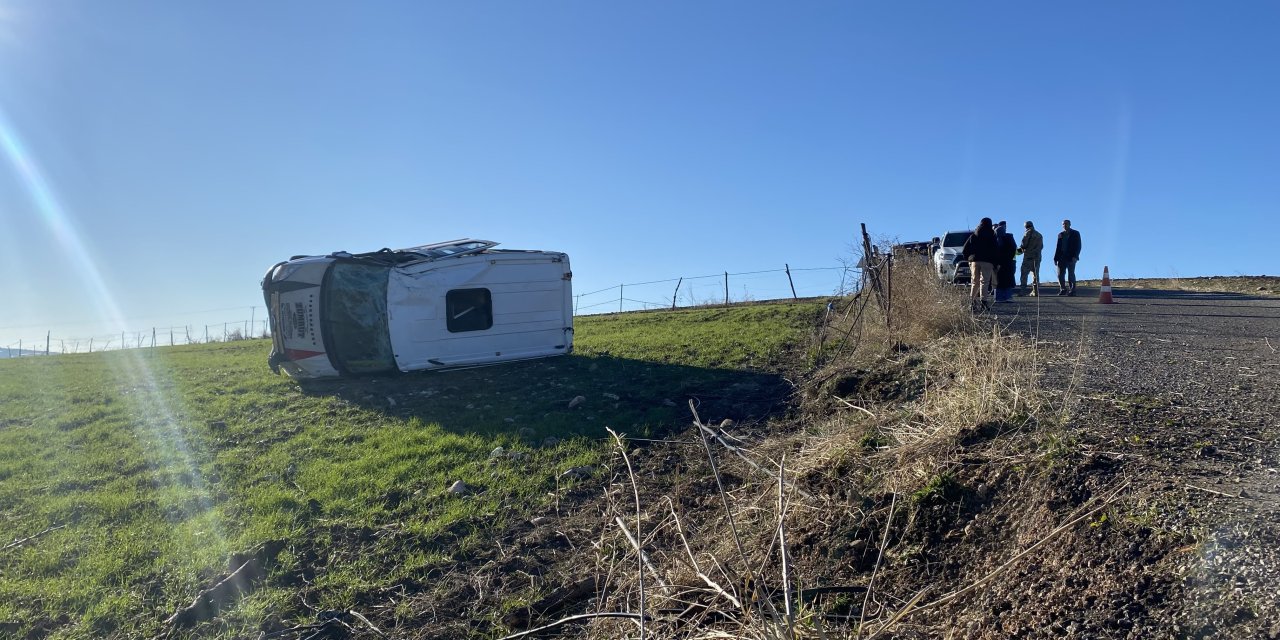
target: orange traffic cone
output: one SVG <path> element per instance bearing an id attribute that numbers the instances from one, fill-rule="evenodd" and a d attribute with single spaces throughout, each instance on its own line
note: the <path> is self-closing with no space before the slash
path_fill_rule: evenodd
<path id="1" fill-rule="evenodd" d="M 1104 271 L 1100 288 L 1099 304 L 1114 304 L 1111 285 L 1108 268 L 1104 265 Z"/>

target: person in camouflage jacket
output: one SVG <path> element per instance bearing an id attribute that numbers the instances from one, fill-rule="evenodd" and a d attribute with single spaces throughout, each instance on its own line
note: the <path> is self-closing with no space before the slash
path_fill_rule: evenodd
<path id="1" fill-rule="evenodd" d="M 1039 271 L 1043 248 L 1043 236 L 1035 229 L 1032 221 L 1026 221 L 1024 234 L 1018 251 L 1023 257 L 1021 265 L 1019 295 L 1027 295 L 1028 274 L 1032 276 L 1031 296 L 1038 296 L 1039 286 Z"/>

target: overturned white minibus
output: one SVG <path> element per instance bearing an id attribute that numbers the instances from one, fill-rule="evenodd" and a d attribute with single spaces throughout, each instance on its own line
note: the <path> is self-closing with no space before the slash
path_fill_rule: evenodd
<path id="1" fill-rule="evenodd" d="M 463 239 L 404 249 L 355 254 L 339 252 L 323 256 L 297 256 L 270 268 L 262 282 L 273 343 L 268 365 L 297 379 L 472 366 L 571 353 L 573 338 L 571 275 L 568 255 L 556 252 L 494 249 L 497 242 Z"/>

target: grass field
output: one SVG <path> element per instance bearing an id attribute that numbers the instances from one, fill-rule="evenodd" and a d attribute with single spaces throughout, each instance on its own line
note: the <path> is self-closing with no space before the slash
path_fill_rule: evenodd
<path id="1" fill-rule="evenodd" d="M 163 622 L 260 548 L 271 547 L 266 577 L 211 621 L 198 621 L 176 636 L 255 637 L 264 624 L 316 618 L 314 610 L 345 609 L 364 595 L 457 562 L 487 540 L 489 532 L 524 518 L 574 479 L 564 471 L 590 468 L 605 456 L 605 425 L 637 436 L 658 435 L 687 422 L 685 398 L 698 398 L 709 414 L 748 420 L 766 415 L 780 405 L 780 374 L 809 338 L 823 305 L 813 302 L 578 318 L 574 356 L 471 370 L 301 384 L 267 371 L 267 340 L 0 361 L 0 637 L 111 638 L 149 637 L 167 630 Z M 461 494 L 447 490 L 459 480 L 467 487 Z"/>

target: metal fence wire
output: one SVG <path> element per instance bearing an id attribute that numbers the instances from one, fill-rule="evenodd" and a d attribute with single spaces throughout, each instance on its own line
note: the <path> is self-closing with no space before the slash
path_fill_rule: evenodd
<path id="1" fill-rule="evenodd" d="M 574 316 L 656 309 L 668 309 L 780 299 L 789 299 L 846 294 L 858 287 L 859 269 L 852 266 L 817 267 L 801 268 L 784 264 L 782 268 L 740 272 L 726 272 L 696 276 L 685 276 L 631 283 L 625 283 L 574 295 Z M 0 358 L 91 352 L 233 341 L 270 336 L 269 325 L 259 307 L 249 307 L 251 318 L 233 321 L 149 327 L 137 330 L 76 336 L 59 335 L 50 329 L 36 335 L 20 338 L 0 347 Z"/>

